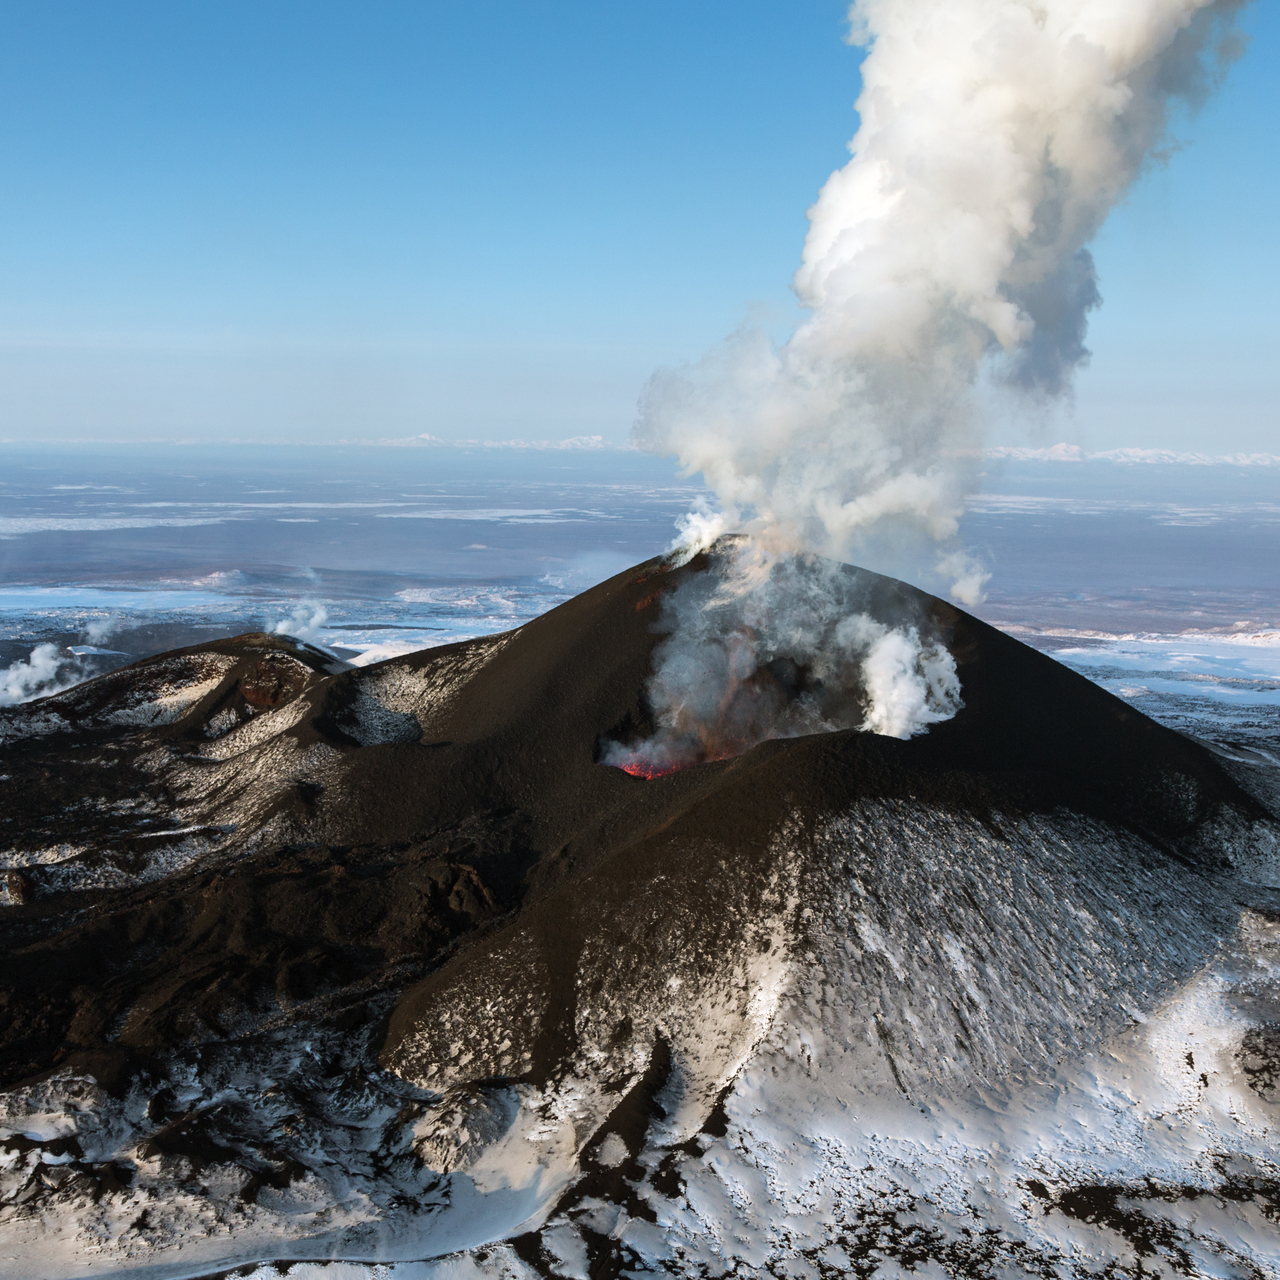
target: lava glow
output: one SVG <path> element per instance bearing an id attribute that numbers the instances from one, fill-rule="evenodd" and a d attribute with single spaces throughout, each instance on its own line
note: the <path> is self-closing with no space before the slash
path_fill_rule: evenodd
<path id="1" fill-rule="evenodd" d="M 632 776 L 650 780 L 675 773 L 695 765 L 712 763 L 737 757 L 755 745 L 755 740 L 703 741 L 697 747 L 674 757 L 669 754 L 650 755 L 644 752 L 644 743 L 628 758 L 602 761 L 608 767 L 618 768 Z"/>
<path id="2" fill-rule="evenodd" d="M 648 780 L 678 772 L 687 766 L 682 763 L 669 763 L 661 764 L 640 760 L 634 760 L 614 766 L 630 775 Z"/>

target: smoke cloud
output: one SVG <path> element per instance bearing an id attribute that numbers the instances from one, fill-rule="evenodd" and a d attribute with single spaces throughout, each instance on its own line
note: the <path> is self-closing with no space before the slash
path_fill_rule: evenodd
<path id="1" fill-rule="evenodd" d="M 782 346 L 758 330 L 743 329 L 689 370 L 656 374 L 644 392 L 635 440 L 647 450 L 676 455 L 689 473 L 701 472 L 723 506 L 721 520 L 690 523 L 685 541 L 702 547 L 726 529 L 743 529 L 780 552 L 804 549 L 900 572 L 905 562 L 928 556 L 962 603 L 977 603 L 984 574 L 957 544 L 958 524 L 983 431 L 974 386 L 984 372 L 1014 391 L 1039 398 L 1063 396 L 1087 355 L 1087 315 L 1101 300 L 1088 245 L 1113 207 L 1167 138 L 1171 107 L 1201 102 L 1243 45 L 1232 26 L 1237 0 L 857 0 L 850 12 L 852 39 L 866 48 L 851 162 L 830 177 L 809 213 L 810 226 L 793 287 L 810 316 Z"/>

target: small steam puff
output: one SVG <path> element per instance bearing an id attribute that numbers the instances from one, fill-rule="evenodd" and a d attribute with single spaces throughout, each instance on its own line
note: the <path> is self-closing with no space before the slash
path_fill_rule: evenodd
<path id="1" fill-rule="evenodd" d="M 920 637 L 926 618 L 889 626 L 868 614 L 858 583 L 838 566 L 809 556 L 777 558 L 742 540 L 718 544 L 710 570 L 692 575 L 664 599 L 662 628 L 669 633 L 655 651 L 654 672 L 645 690 L 655 730 L 640 742 L 606 742 L 600 760 L 639 776 L 652 777 L 701 762 L 732 757 L 765 740 L 853 728 L 905 739 L 955 715 L 962 705 L 955 663 L 943 642 Z"/>
<path id="2" fill-rule="evenodd" d="M 97 645 L 114 635 L 121 625 L 121 620 L 113 614 L 93 616 L 87 620 L 83 629 L 85 640 L 92 645 Z"/>
<path id="3" fill-rule="evenodd" d="M 866 717 L 859 728 L 882 735 L 905 739 L 922 732 L 931 724 L 951 718 L 961 708 L 960 686 L 953 657 L 939 642 L 924 647 L 914 626 L 893 631 L 863 614 L 846 620 L 837 628 L 836 642 L 855 651 L 866 645 L 862 668 L 868 705 Z"/>
<path id="4" fill-rule="evenodd" d="M 277 622 L 272 629 L 273 634 L 285 635 L 306 643 L 313 644 L 317 643 L 319 634 L 328 619 L 328 612 L 325 606 L 313 600 L 304 600 L 295 605 L 290 616 Z"/>
<path id="5" fill-rule="evenodd" d="M 725 509 L 723 528 L 741 529 L 784 550 L 806 549 L 903 575 L 939 545 L 954 598 L 975 605 L 986 574 L 954 544 L 982 428 L 974 387 L 981 373 L 1037 398 L 1062 396 L 1089 353 L 1084 344 L 1088 313 L 1101 301 L 1087 244 L 1165 137 L 1172 104 L 1198 105 L 1244 44 L 1231 25 L 1240 0 L 857 0 L 850 12 L 854 40 L 867 46 L 852 160 L 828 180 L 814 206 L 794 290 L 811 315 L 780 348 L 761 332 L 744 329 L 688 371 L 657 373 L 645 390 L 634 438 L 642 448 L 677 456 L 688 473 L 701 472 Z"/>

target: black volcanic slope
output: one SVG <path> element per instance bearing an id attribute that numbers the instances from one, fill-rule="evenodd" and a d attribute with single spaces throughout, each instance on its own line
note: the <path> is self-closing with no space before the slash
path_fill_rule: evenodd
<path id="1" fill-rule="evenodd" d="M 30 1193 L 27 1222 L 57 1234 L 29 1205 L 179 1200 L 182 1187 L 239 1205 L 258 1225 L 268 1200 L 340 1167 L 379 1207 L 373 1218 L 418 1222 L 458 1201 L 440 1178 L 471 1168 L 483 1143 L 505 1133 L 498 1096 L 546 1099 L 570 1077 L 581 1085 L 562 1188 L 501 1211 L 488 1234 L 501 1238 L 536 1226 L 556 1202 L 566 1214 L 590 1190 L 635 1214 L 645 1186 L 676 1191 L 671 1161 L 648 1161 L 645 1144 L 675 1152 L 692 1134 L 724 1132 L 717 1103 L 773 1015 L 762 1013 L 760 964 L 809 955 L 807 929 L 837 896 L 830 867 L 842 868 L 862 892 L 906 893 L 916 930 L 958 933 L 966 900 L 997 937 L 982 965 L 1013 959 L 967 1014 L 959 996 L 932 1021 L 896 1025 L 886 986 L 876 1013 L 852 1014 L 872 1027 L 896 1088 L 917 1099 L 931 1078 L 992 1080 L 1065 1057 L 1097 1041 L 1128 1006 L 1152 1007 L 1208 955 L 1239 905 L 1221 885 L 1266 880 L 1273 815 L 1227 771 L 1220 755 L 1148 719 L 1072 672 L 960 611 L 891 580 L 850 568 L 850 581 L 872 616 L 910 620 L 944 638 L 957 661 L 964 709 L 908 741 L 850 731 L 766 743 L 732 759 L 645 781 L 596 763 L 602 738 L 639 732 L 662 597 L 686 576 L 714 568 L 707 556 L 676 570 L 657 560 L 609 580 L 516 632 L 421 652 L 359 670 L 282 637 L 247 635 L 158 656 L 73 690 L 0 713 L 0 848 L 9 903 L 0 909 L 0 1087 L 22 1096 L 81 1079 L 103 1113 L 120 1113 L 113 1147 L 78 1139 L 73 1178 Z M 1047 930 L 1043 953 L 1023 902 L 1044 893 L 1041 915 L 1076 893 L 1100 919 L 1126 917 L 1111 943 Z M 295 1234 L 280 1256 L 377 1256 L 369 1221 L 328 1221 Z M 157 1259 L 189 1229 L 143 1217 L 111 1237 L 122 1267 L 145 1245 Z M 272 1235 L 245 1229 L 238 1251 L 204 1232 L 205 1247 L 184 1254 L 214 1263 L 268 1254 Z M 929 894 L 950 871 L 930 871 L 903 851 L 945 849 L 958 876 L 954 909 Z M 446 1228 L 401 1246 L 401 1257 L 470 1246 L 480 1241 Z M 661 1003 L 687 976 L 715 1008 Z M 997 873 L 961 866 L 979 844 L 1003 850 Z M 553 1256 L 530 1235 L 518 1248 L 537 1271 Z M 834 824 L 851 821 L 838 857 L 824 853 Z M 333 1137 L 348 1115 L 377 1137 Z M 893 889 L 870 890 L 868 876 L 892 865 Z M 625 1257 L 583 1230 L 596 1259 Z M 626 1150 L 611 1163 L 598 1154 L 612 1132 Z M 208 1190 L 209 1168 L 227 1169 L 222 1192 Z M 1056 969 L 1073 977 L 1070 997 L 1056 993 Z"/>

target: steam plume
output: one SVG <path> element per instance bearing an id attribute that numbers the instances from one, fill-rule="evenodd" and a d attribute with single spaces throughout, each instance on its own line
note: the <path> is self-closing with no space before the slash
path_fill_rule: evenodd
<path id="1" fill-rule="evenodd" d="M 83 633 L 87 642 L 96 645 L 111 637 L 120 627 L 121 620 L 116 616 L 107 614 L 90 618 L 84 626 Z"/>
<path id="2" fill-rule="evenodd" d="M 6 668 L 0 670 L 0 707 L 14 706 L 70 688 L 84 678 L 79 666 L 53 643 L 42 643 L 35 646 L 26 660 L 16 660 Z"/>
<path id="3" fill-rule="evenodd" d="M 308 599 L 296 603 L 290 616 L 277 622 L 272 629 L 273 634 L 285 635 L 309 644 L 316 644 L 321 630 L 328 620 L 328 611 L 324 605 L 316 601 Z"/>
<path id="4" fill-rule="evenodd" d="M 1239 0 L 857 0 L 850 11 L 852 40 L 867 47 L 852 160 L 829 178 L 814 206 L 794 289 L 810 315 L 785 344 L 776 347 L 762 332 L 744 329 L 689 370 L 656 374 L 645 391 L 635 437 L 644 448 L 677 455 L 688 472 L 702 472 L 724 508 L 719 520 L 691 522 L 685 541 L 702 546 L 727 528 L 744 529 L 780 551 L 805 549 L 893 569 L 932 546 L 958 600 L 976 604 L 984 576 L 955 543 L 968 478 L 964 461 L 982 442 L 974 385 L 984 369 L 1008 386 L 1034 396 L 1061 397 L 1089 353 L 1084 343 L 1088 313 L 1100 300 L 1088 242 L 1165 138 L 1171 105 L 1198 104 L 1243 44 L 1231 27 Z"/>

